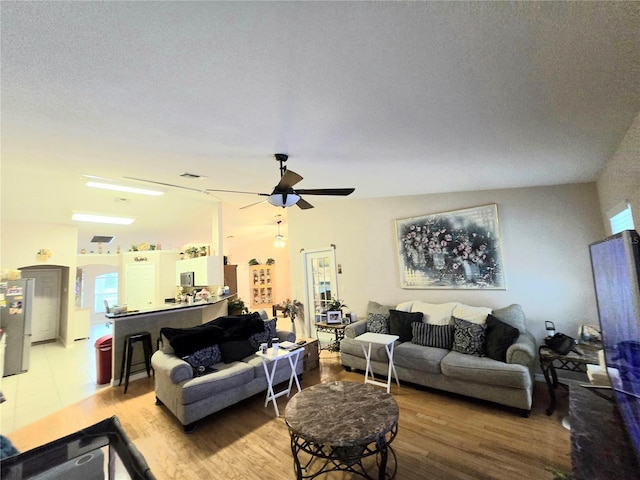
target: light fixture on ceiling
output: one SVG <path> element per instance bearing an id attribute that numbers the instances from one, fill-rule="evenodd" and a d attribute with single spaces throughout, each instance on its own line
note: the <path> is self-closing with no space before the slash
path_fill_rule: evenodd
<path id="1" fill-rule="evenodd" d="M 277 221 L 278 229 L 278 234 L 275 236 L 274 247 L 278 248 L 282 248 L 286 246 L 283 235 L 281 235 L 280 228 L 281 221 Z"/>
<path id="2" fill-rule="evenodd" d="M 134 193 L 153 196 L 159 196 L 164 194 L 164 192 L 159 190 L 155 190 L 140 188 L 108 183 L 98 182 L 93 181 L 89 181 L 85 184 L 90 187 L 110 190 L 117 191 L 121 191 L 130 193 Z"/>
<path id="3" fill-rule="evenodd" d="M 114 224 L 123 225 L 129 225 L 135 221 L 135 218 L 125 217 L 119 217 L 103 215 L 99 215 L 82 213 L 73 213 L 72 220 L 77 221 L 96 223 Z"/>
<path id="4" fill-rule="evenodd" d="M 295 204 L 300 200 L 300 196 L 295 193 L 274 193 L 268 196 L 268 202 L 273 205 L 279 207 L 289 207 Z"/>

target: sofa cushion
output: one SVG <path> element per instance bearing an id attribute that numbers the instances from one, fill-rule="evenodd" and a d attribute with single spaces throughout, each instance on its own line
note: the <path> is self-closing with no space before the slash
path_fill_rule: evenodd
<path id="1" fill-rule="evenodd" d="M 507 349 L 510 347 L 520 334 L 518 329 L 499 320 L 491 314 L 487 317 L 486 342 L 486 355 L 495 360 L 505 362 Z"/>
<path id="2" fill-rule="evenodd" d="M 486 324 L 482 325 L 454 317 L 454 337 L 452 350 L 463 354 L 482 356 L 485 354 L 486 342 Z"/>
<path id="3" fill-rule="evenodd" d="M 508 324 L 518 329 L 522 333 L 526 332 L 526 319 L 522 307 L 518 304 L 513 304 L 493 311 L 492 315 L 503 322 Z"/>
<path id="4" fill-rule="evenodd" d="M 394 366 L 401 367 L 413 370 L 434 374 L 442 374 L 440 364 L 441 360 L 449 353 L 449 349 L 429 348 L 415 344 L 411 342 L 407 342 L 396 345 L 394 349 Z"/>
<path id="5" fill-rule="evenodd" d="M 487 316 L 493 311 L 489 308 L 485 307 L 478 307 L 466 305 L 460 303 L 455 306 L 452 313 L 453 317 L 465 320 L 473 323 L 482 324 L 486 323 Z"/>
<path id="6" fill-rule="evenodd" d="M 434 304 L 415 301 L 411 307 L 411 312 L 421 312 L 425 315 L 423 321 L 430 324 L 441 325 L 451 324 L 452 313 L 454 308 L 457 304 L 457 302 L 452 302 L 440 304 Z"/>
<path id="7" fill-rule="evenodd" d="M 486 357 L 480 357 L 468 355 L 462 353 L 451 351 L 442 359 L 440 365 L 441 371 L 445 376 L 474 383 L 516 388 L 522 389 L 531 385 L 531 379 L 529 370 L 525 366 L 500 362 Z"/>
<path id="8" fill-rule="evenodd" d="M 411 342 L 415 344 L 430 347 L 440 348 L 450 350 L 453 344 L 453 333 L 454 329 L 453 325 L 434 325 L 422 323 L 414 323 L 411 325 L 412 331 L 412 337 Z"/>
<path id="9" fill-rule="evenodd" d="M 410 342 L 413 336 L 411 324 L 414 322 L 418 322 L 422 323 L 423 315 L 421 312 L 415 312 L 413 313 L 391 309 L 389 312 L 389 333 L 392 335 L 399 335 L 399 342 Z"/>
<path id="10" fill-rule="evenodd" d="M 367 324 L 367 331 L 372 333 L 389 334 L 389 314 L 372 313 L 368 313 Z"/>
<path id="11" fill-rule="evenodd" d="M 182 387 L 182 403 L 186 405 L 210 397 L 215 394 L 228 390 L 235 387 L 244 385 L 250 382 L 254 379 L 254 372 L 251 366 L 243 362 L 234 362 L 229 364 L 221 363 L 216 365 L 217 371 L 212 373 L 191 379 L 185 382 Z"/>
<path id="12" fill-rule="evenodd" d="M 224 342 L 219 345 L 223 363 L 230 363 L 241 360 L 255 353 L 256 351 L 249 340 L 234 340 L 230 341 Z"/>
<path id="13" fill-rule="evenodd" d="M 370 344 L 349 338 L 344 338 L 340 343 L 340 352 L 363 358 L 365 357 L 363 347 L 368 350 Z M 371 360 L 381 362 L 388 363 L 388 358 L 384 344 L 371 344 Z M 395 342 L 395 346 L 401 345 L 399 342 Z"/>

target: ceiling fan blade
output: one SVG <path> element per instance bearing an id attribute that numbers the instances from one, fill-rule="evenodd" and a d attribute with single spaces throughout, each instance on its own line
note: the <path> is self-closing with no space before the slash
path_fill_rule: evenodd
<path id="1" fill-rule="evenodd" d="M 301 198 L 300 198 L 296 204 L 299 208 L 304 209 L 302 210 L 306 209 L 315 208 L 310 203 Z"/>
<path id="2" fill-rule="evenodd" d="M 265 203 L 268 201 L 266 200 L 261 200 L 263 201 L 253 203 L 251 204 L 240 207 L 239 209 L 244 209 L 260 204 Z"/>
<path id="3" fill-rule="evenodd" d="M 263 196 L 269 196 L 269 194 L 253 192 L 241 191 L 230 190 L 216 189 L 204 189 L 204 191 L 209 192 L 217 192 L 230 193 L 249 194 Z"/>
<path id="4" fill-rule="evenodd" d="M 125 176 L 122 178 L 148 183 L 159 185 L 176 188 L 188 190 L 195 191 L 203 193 L 208 194 L 204 189 L 199 189 L 190 187 L 186 187 L 178 185 L 162 182 L 144 179 L 132 177 Z"/>
<path id="5" fill-rule="evenodd" d="M 276 191 L 285 190 L 292 187 L 303 179 L 303 177 L 296 173 L 290 170 L 287 170 L 280 180 L 278 184 L 275 188 Z"/>
<path id="6" fill-rule="evenodd" d="M 314 195 L 324 195 L 341 196 L 345 196 L 349 195 L 355 191 L 355 188 L 332 188 L 328 189 L 300 189 L 295 192 L 299 194 Z"/>

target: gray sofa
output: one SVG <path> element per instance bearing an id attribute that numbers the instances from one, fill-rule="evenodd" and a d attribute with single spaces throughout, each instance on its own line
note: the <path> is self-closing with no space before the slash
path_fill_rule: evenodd
<path id="1" fill-rule="evenodd" d="M 482 356 L 478 356 L 445 349 L 420 345 L 407 341 L 394 343 L 394 364 L 400 381 L 469 396 L 517 408 L 526 417 L 530 414 L 532 402 L 535 354 L 535 339 L 526 329 L 526 320 L 521 307 L 515 304 L 498 310 L 483 309 L 479 307 L 470 307 L 459 303 L 439 304 L 427 304 L 420 302 L 405 302 L 395 307 L 385 307 L 370 301 L 368 311 L 388 312 L 390 308 L 406 312 L 423 312 L 423 323 L 444 324 L 460 313 L 462 319 L 466 315 L 476 316 L 475 323 L 482 323 L 482 316 L 486 317 L 488 312 L 501 321 L 518 329 L 519 335 L 506 351 L 505 362 Z M 342 365 L 348 370 L 355 369 L 365 371 L 366 361 L 361 342 L 354 339 L 367 331 L 367 319 L 346 326 L 345 337 L 340 344 Z M 371 367 L 374 373 L 386 377 L 388 370 L 387 354 L 383 345 L 372 345 L 371 356 Z"/>
<path id="2" fill-rule="evenodd" d="M 192 431 L 197 421 L 242 400 L 267 390 L 268 384 L 261 358 L 253 354 L 229 363 L 220 362 L 213 365 L 216 371 L 199 376 L 194 376 L 194 368 L 175 354 L 168 341 L 163 339 L 161 348 L 153 354 L 151 361 L 155 374 L 155 387 L 156 403 L 164 405 L 180 422 L 186 432 Z M 273 382 L 274 386 L 290 379 L 291 368 L 288 361 L 279 360 Z M 276 335 L 281 342 L 286 341 L 295 342 L 295 333 L 276 329 Z M 301 376 L 303 368 L 302 356 L 301 355 L 296 367 L 296 374 Z"/>

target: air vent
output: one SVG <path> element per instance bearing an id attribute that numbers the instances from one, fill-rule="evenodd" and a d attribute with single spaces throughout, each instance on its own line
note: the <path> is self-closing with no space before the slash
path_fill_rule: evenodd
<path id="1" fill-rule="evenodd" d="M 91 239 L 91 243 L 110 243 L 114 238 L 114 236 L 98 236 L 96 235 Z"/>
<path id="2" fill-rule="evenodd" d="M 197 174 L 189 173 L 186 172 L 180 175 L 180 176 L 185 178 L 192 179 L 196 179 L 207 178 L 205 177 Z"/>

